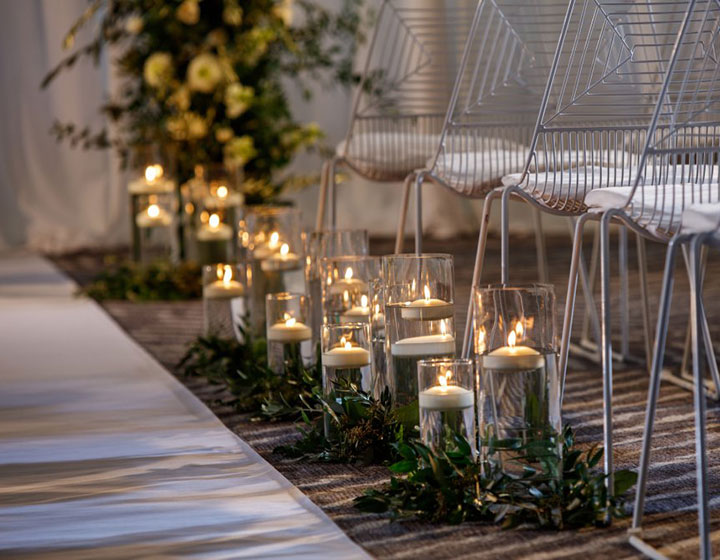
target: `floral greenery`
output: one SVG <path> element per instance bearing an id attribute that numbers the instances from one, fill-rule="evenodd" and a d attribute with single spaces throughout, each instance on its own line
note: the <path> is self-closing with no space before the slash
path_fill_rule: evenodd
<path id="1" fill-rule="evenodd" d="M 481 521 L 500 524 L 506 529 L 526 524 L 542 528 L 564 529 L 604 525 L 609 518 L 625 516 L 623 494 L 635 483 L 636 473 L 624 469 L 614 473 L 615 497 L 608 499 L 605 475 L 596 468 L 603 455 L 603 450 L 593 447 L 585 452 L 575 447 L 574 434 L 568 426 L 560 436 L 551 437 L 541 446 L 547 449 L 557 449 L 558 441 L 562 446 L 562 455 L 555 461 L 542 461 L 535 467 L 525 463 L 521 475 L 513 476 L 504 472 L 493 461 L 475 462 L 469 443 L 455 434 L 455 448 L 444 452 L 434 452 L 419 442 L 397 443 L 397 450 L 402 459 L 390 467 L 393 472 L 403 476 L 393 476 L 389 485 L 380 490 L 369 490 L 355 500 L 355 506 L 362 511 L 380 513 L 389 512 L 393 518 L 416 516 L 427 521 L 457 524 L 466 521 Z M 489 451 L 489 459 L 504 448 L 501 442 Z M 562 464 L 562 476 L 558 478 L 557 467 Z M 523 451 L 523 446 L 513 445 L 515 451 Z"/>
<path id="2" fill-rule="evenodd" d="M 249 333 L 245 333 L 245 342 L 214 337 L 200 337 L 191 344 L 178 366 L 185 375 L 192 375 L 205 377 L 212 383 L 225 385 L 232 394 L 234 405 L 239 412 L 252 413 L 255 419 L 278 420 L 298 420 L 303 413 L 302 409 L 306 400 L 312 398 L 318 389 L 320 374 L 319 367 L 308 369 L 299 364 L 295 364 L 283 375 L 278 375 L 268 368 L 266 342 L 264 338 L 255 338 Z"/>
<path id="3" fill-rule="evenodd" d="M 296 0 L 297 23 L 291 23 L 292 0 L 94 0 L 66 35 L 63 48 L 73 49 L 80 29 L 99 18 L 98 30 L 88 44 L 75 49 L 46 75 L 43 88 L 83 57 L 90 57 L 97 63 L 103 49 L 112 44 L 117 50 L 113 62 L 123 82 L 117 96 L 99 109 L 115 124 L 112 135 L 106 128 L 96 131 L 71 123 L 56 122 L 52 130 L 58 138 L 86 148 L 115 147 L 126 157 L 130 146 L 152 142 L 174 147 L 181 179 L 190 177 L 195 164 L 223 162 L 230 166 L 243 166 L 248 179 L 246 197 L 251 204 L 276 195 L 283 185 L 272 182 L 274 172 L 286 166 L 298 150 L 315 145 L 322 133 L 315 124 L 304 125 L 295 120 L 283 89 L 289 77 L 308 98 L 307 79 L 349 83 L 352 79 L 351 62 L 361 23 L 359 8 L 363 0 L 342 0 L 337 11 L 324 9 L 310 0 Z"/>
<path id="4" fill-rule="evenodd" d="M 139 301 L 182 300 L 199 298 L 201 294 L 200 269 L 195 263 L 182 263 L 175 265 L 162 261 L 147 265 L 106 259 L 106 269 L 101 273 L 87 286 L 82 289 L 82 293 L 96 300 L 124 300 Z"/>
<path id="5" fill-rule="evenodd" d="M 417 415 L 417 407 L 394 408 L 390 392 L 387 386 L 377 399 L 351 383 L 339 381 L 332 396 L 324 397 L 319 391 L 315 392 L 313 403 L 303 411 L 304 427 L 300 426 L 301 439 L 294 445 L 276 447 L 275 452 L 293 458 L 314 461 L 369 464 L 386 464 L 398 458 L 396 444 L 403 441 L 413 432 Z M 325 437 L 323 423 L 323 412 L 327 417 L 329 435 Z"/>

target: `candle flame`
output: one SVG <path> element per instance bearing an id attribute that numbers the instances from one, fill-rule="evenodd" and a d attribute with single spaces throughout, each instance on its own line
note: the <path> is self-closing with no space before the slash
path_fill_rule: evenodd
<path id="1" fill-rule="evenodd" d="M 228 189 L 226 186 L 222 185 L 217 187 L 216 193 L 219 198 L 226 198 L 228 195 Z"/>
<path id="2" fill-rule="evenodd" d="M 412 280 L 411 289 L 411 293 L 414 294 L 415 294 L 416 290 L 416 283 L 415 279 Z"/>
<path id="3" fill-rule="evenodd" d="M 285 313 L 284 316 L 285 324 L 287 327 L 291 327 L 295 325 L 297 321 L 294 317 L 292 317 L 287 313 Z"/>
<path id="4" fill-rule="evenodd" d="M 282 245 L 280 250 L 280 254 L 284 256 L 288 255 L 289 251 L 289 245 L 285 243 L 285 244 Z"/>
<path id="5" fill-rule="evenodd" d="M 343 300 L 346 304 L 349 300 L 349 293 L 346 289 L 343 293 Z"/>
<path id="6" fill-rule="evenodd" d="M 509 333 L 508 338 L 508 345 L 510 348 L 514 348 L 516 344 L 516 333 L 514 330 Z"/>
<path id="7" fill-rule="evenodd" d="M 429 286 L 426 284 L 424 287 L 424 292 L 425 300 L 429 300 L 430 298 L 430 293 Z"/>
<path id="8" fill-rule="evenodd" d="M 346 338 L 343 336 L 342 338 L 341 336 L 340 344 L 344 347 L 347 342 Z"/>
<path id="9" fill-rule="evenodd" d="M 344 275 L 346 280 L 351 280 L 353 276 L 353 271 L 352 267 L 349 267 L 345 272 L 345 274 Z"/>
<path id="10" fill-rule="evenodd" d="M 147 209 L 147 213 L 149 217 L 154 218 L 158 217 L 160 213 L 160 209 L 158 205 L 156 204 L 151 204 Z"/>
<path id="11" fill-rule="evenodd" d="M 361 307 L 363 308 L 367 308 L 368 306 L 368 299 L 367 295 L 362 295 L 361 298 Z"/>
<path id="12" fill-rule="evenodd" d="M 270 239 L 269 244 L 270 248 L 274 248 L 278 246 L 279 240 L 279 233 L 277 232 L 272 232 L 270 236 Z"/>
<path id="13" fill-rule="evenodd" d="M 449 380 L 452 376 L 452 372 L 448 370 L 441 370 L 442 372 L 438 377 L 438 381 L 442 392 L 446 392 L 447 390 Z"/>
<path id="14" fill-rule="evenodd" d="M 224 265 L 224 274 L 222 279 L 224 285 L 229 285 L 229 284 L 232 279 L 232 267 L 229 265 Z"/>
<path id="15" fill-rule="evenodd" d="M 211 228 L 218 228 L 220 224 L 220 218 L 218 214 L 217 214 L 212 213 L 209 217 L 208 223 Z"/>
<path id="16" fill-rule="evenodd" d="M 348 341 L 346 341 L 343 346 L 344 346 L 344 348 L 349 350 L 350 349 L 352 348 L 352 344 Z"/>
<path id="17" fill-rule="evenodd" d="M 523 325 L 521 321 L 517 321 L 516 325 L 514 329 L 518 339 L 521 339 L 524 333 L 524 329 Z"/>
<path id="18" fill-rule="evenodd" d="M 147 166 L 144 173 L 146 181 L 149 183 L 152 183 L 159 179 L 163 176 L 164 171 L 162 166 L 158 164 L 152 164 L 154 165 Z"/>

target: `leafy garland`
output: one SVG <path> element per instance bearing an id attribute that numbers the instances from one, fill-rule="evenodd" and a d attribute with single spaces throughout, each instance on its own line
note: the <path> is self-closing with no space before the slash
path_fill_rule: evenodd
<path id="1" fill-rule="evenodd" d="M 151 301 L 195 299 L 201 297 L 200 269 L 197 264 L 186 262 L 175 265 L 170 263 L 161 261 L 146 265 L 129 262 L 119 262 L 110 260 L 105 262 L 106 268 L 92 282 L 80 291 L 86 295 L 98 301 L 107 300 Z"/>
<path id="2" fill-rule="evenodd" d="M 404 476 L 393 476 L 389 485 L 380 490 L 369 490 L 362 496 L 355 499 L 355 506 L 364 512 L 382 513 L 389 512 L 392 518 L 417 517 L 426 521 L 456 524 L 466 521 L 480 521 L 498 524 L 507 529 L 526 524 L 545 529 L 564 529 L 603 525 L 612 518 L 625 517 L 623 495 L 636 481 L 636 473 L 621 469 L 614 474 L 614 497 L 607 497 L 606 476 L 596 468 L 603 455 L 603 450 L 595 446 L 586 451 L 576 448 L 573 430 L 568 426 L 561 435 L 552 436 L 543 442 L 535 441 L 531 444 L 535 451 L 540 447 L 557 450 L 560 443 L 562 451 L 554 460 L 541 460 L 533 464 L 517 463 L 522 474 L 515 476 L 500 467 L 498 454 L 509 449 L 500 442 L 490 446 L 486 460 L 477 463 L 467 440 L 455 434 L 455 449 L 436 453 L 420 442 L 397 443 L 397 450 L 402 459 L 391 466 L 391 471 Z M 532 453 L 530 446 L 514 445 L 513 451 Z M 558 476 L 558 468 L 562 464 L 562 476 Z"/>
<path id="3" fill-rule="evenodd" d="M 211 336 L 199 338 L 191 344 L 178 366 L 184 375 L 205 377 L 212 383 L 225 385 L 233 396 L 233 404 L 239 412 L 252 413 L 254 418 L 272 420 L 297 420 L 301 418 L 305 404 L 317 392 L 321 377 L 319 366 L 308 370 L 300 364 L 295 364 L 282 377 L 268 368 L 266 342 L 264 338 L 253 337 L 249 332 L 244 332 L 245 343 Z"/>

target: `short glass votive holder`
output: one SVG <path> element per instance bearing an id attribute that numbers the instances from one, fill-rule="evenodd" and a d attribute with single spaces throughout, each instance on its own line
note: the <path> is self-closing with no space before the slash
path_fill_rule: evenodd
<path id="1" fill-rule="evenodd" d="M 253 331 L 260 333 L 265 332 L 265 295 L 272 293 L 288 292 L 301 293 L 305 292 L 303 265 L 304 258 L 301 237 L 301 215 L 299 210 L 288 206 L 255 206 L 249 208 L 243 220 L 244 230 L 240 231 L 239 238 L 242 251 L 246 256 L 249 268 L 248 279 L 248 286 L 250 293 L 250 326 Z M 309 325 L 310 318 L 306 320 Z"/>
<path id="2" fill-rule="evenodd" d="M 309 312 L 307 299 L 304 294 L 286 293 L 268 294 L 266 298 L 267 331 L 266 329 L 268 365 L 273 372 L 281 374 L 291 371 L 296 371 L 302 367 L 311 367 L 315 362 L 315 353 L 312 347 L 312 333 L 308 322 Z"/>
<path id="3" fill-rule="evenodd" d="M 544 285 L 512 286 L 500 285 L 476 289 L 474 296 L 474 344 L 479 368 L 478 383 L 478 433 L 481 458 L 489 465 L 499 466 L 506 472 L 520 475 L 527 464 L 537 467 L 540 463 L 557 462 L 558 477 L 562 470 L 560 466 L 561 452 L 559 435 L 562 429 L 555 315 L 555 296 L 552 286 Z"/>
<path id="4" fill-rule="evenodd" d="M 203 298 L 205 335 L 236 339 L 242 343 L 245 339 L 245 333 L 247 317 L 247 306 L 246 291 L 244 283 L 245 277 L 245 269 L 243 265 L 217 263 L 217 264 L 203 266 Z"/>
<path id="5" fill-rule="evenodd" d="M 315 342 L 319 344 L 323 321 L 322 300 L 322 279 L 321 266 L 323 258 L 360 255 L 367 255 L 369 250 L 369 240 L 367 230 L 330 230 L 310 232 L 303 235 L 305 259 L 305 277 L 306 293 L 310 296 L 312 313 L 312 325 Z"/>
<path id="6" fill-rule="evenodd" d="M 230 215 L 226 209 L 216 208 L 209 209 L 203 208 L 199 214 L 199 224 L 195 232 L 197 260 L 202 265 L 220 262 L 235 262 L 234 254 L 235 246 L 233 228 L 229 221 Z"/>
<path id="7" fill-rule="evenodd" d="M 373 357 L 373 374 L 375 381 L 375 397 L 379 398 L 384 390 L 390 385 L 387 378 L 387 362 L 386 349 L 385 320 L 384 289 L 384 282 L 382 276 L 370 281 L 370 304 L 371 312 L 370 319 Z"/>
<path id="8" fill-rule="evenodd" d="M 326 397 L 340 405 L 342 401 L 342 396 L 348 392 L 351 386 L 366 392 L 371 392 L 373 388 L 371 339 L 369 322 L 349 323 L 338 325 L 324 325 L 322 333 L 322 368 L 323 390 Z M 329 417 L 326 413 L 325 420 L 325 435 L 330 435 Z"/>
<path id="9" fill-rule="evenodd" d="M 370 287 L 372 282 L 381 276 L 381 261 L 379 257 L 363 256 L 342 256 L 322 259 L 322 296 L 323 324 L 336 324 L 356 322 L 370 322 L 372 312 Z"/>
<path id="10" fill-rule="evenodd" d="M 421 438 L 424 444 L 436 451 L 450 451 L 457 448 L 456 435 L 464 438 L 469 444 L 475 456 L 475 395 L 474 380 L 475 374 L 473 361 L 466 359 L 433 359 L 418 361 L 419 413 Z"/>
<path id="11" fill-rule="evenodd" d="M 387 381 L 397 406 L 409 405 L 417 400 L 418 391 L 417 380 L 417 362 L 424 359 L 437 358 L 451 358 L 455 356 L 453 281 L 453 256 L 444 254 L 402 254 L 383 257 L 386 352 L 387 368 Z"/>
<path id="12" fill-rule="evenodd" d="M 132 148 L 129 160 L 128 182 L 127 186 L 130 204 L 132 243 L 132 256 L 135 261 L 149 261 L 158 258 L 176 257 L 177 249 L 175 213 L 177 206 L 175 181 L 171 178 L 170 167 L 166 157 L 157 146 L 144 145 Z"/>

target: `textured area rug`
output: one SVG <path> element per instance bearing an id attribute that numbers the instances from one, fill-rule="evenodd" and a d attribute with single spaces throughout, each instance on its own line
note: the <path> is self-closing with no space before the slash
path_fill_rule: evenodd
<path id="1" fill-rule="evenodd" d="M 253 423 L 233 412 L 223 391 L 199 379 L 180 379 L 207 404 L 224 423 L 243 438 L 318 505 L 354 540 L 378 558 L 609 558 L 618 559 L 641 557 L 627 542 L 628 519 L 603 529 L 560 532 L 525 530 L 506 531 L 483 525 L 439 526 L 412 521 L 389 522 L 385 516 L 363 514 L 352 508 L 352 499 L 370 487 L 379 486 L 388 480 L 388 470 L 382 467 L 296 463 L 272 454 L 272 449 L 297 437 L 292 424 Z M 672 558 L 692 558 L 698 555 L 692 394 L 665 382 L 662 384 L 646 511 L 646 539 Z M 125 302 L 104 302 L 105 309 L 132 336 L 172 372 L 188 343 L 202 331 L 202 307 L 200 302 L 134 304 Z M 647 393 L 647 373 L 641 366 L 624 364 L 614 367 L 615 462 L 618 468 L 637 468 Z M 600 366 L 575 356 L 571 361 L 563 413 L 565 423 L 572 424 L 580 441 L 588 444 L 602 441 L 602 394 Z M 476 240 L 461 239 L 450 242 L 426 242 L 426 252 L 452 252 L 456 258 L 456 325 L 459 336 L 464 326 Z M 708 447 L 710 451 L 710 480 L 714 553 L 720 555 L 720 405 L 708 401 Z M 687 330 L 688 289 L 684 271 L 678 267 L 668 355 L 676 368 Z M 548 240 L 549 270 L 558 295 L 558 325 L 560 329 L 571 247 L 565 238 Z M 511 240 L 511 282 L 531 282 L 537 277 L 533 239 Z M 643 353 L 641 313 L 639 303 L 639 282 L 632 237 L 630 245 L 630 348 L 637 356 Z M 720 311 L 716 303 L 720 297 L 720 263 L 711 256 L 707 276 L 705 297 L 714 338 L 720 340 Z M 653 329 L 666 247 L 648 243 L 652 321 Z M 97 255 L 70 255 L 54 261 L 81 282 L 86 281 L 102 262 Z M 495 240 L 489 241 L 484 282 L 496 282 L 499 278 L 499 246 Z M 392 242 L 374 239 L 371 248 L 376 255 L 392 251 Z M 619 285 L 615 277 L 612 289 L 614 314 L 619 317 Z M 578 291 L 578 308 L 575 315 L 577 332 L 583 316 L 583 302 Z"/>

